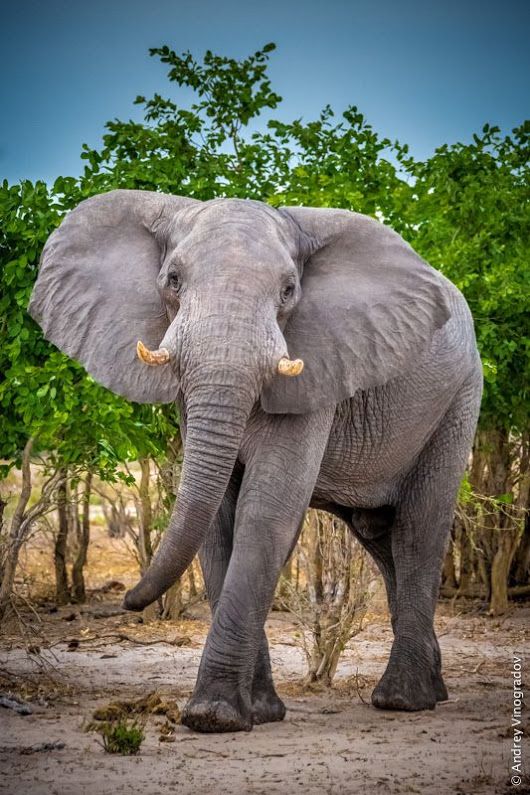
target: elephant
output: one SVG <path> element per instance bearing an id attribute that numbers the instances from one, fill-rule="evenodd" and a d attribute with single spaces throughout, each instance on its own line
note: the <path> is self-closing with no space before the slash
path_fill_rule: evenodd
<path id="1" fill-rule="evenodd" d="M 448 697 L 441 670 L 441 654 L 433 623 L 443 561 L 458 492 L 474 437 L 482 391 L 482 371 L 471 314 L 463 295 L 446 277 L 426 263 L 399 234 L 374 218 L 346 210 L 295 206 L 276 208 L 255 200 L 218 198 L 205 201 L 148 191 L 115 190 L 84 200 L 64 218 L 45 244 L 29 310 L 48 340 L 85 367 L 98 383 L 134 402 L 178 404 L 185 447 L 181 479 L 169 525 L 147 572 L 125 596 L 124 608 L 138 612 L 159 598 L 199 555 L 212 617 L 193 693 L 183 712 L 182 723 L 200 732 L 250 731 L 254 725 L 284 719 L 286 708 L 275 689 L 264 625 L 282 568 L 296 544 L 306 510 L 312 506 L 338 515 L 372 556 L 384 578 L 394 639 L 387 666 L 371 697 L 374 707 L 409 711 L 430 709 Z"/>

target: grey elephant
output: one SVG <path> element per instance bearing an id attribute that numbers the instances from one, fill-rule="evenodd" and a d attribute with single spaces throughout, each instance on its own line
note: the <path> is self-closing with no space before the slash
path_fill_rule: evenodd
<path id="1" fill-rule="evenodd" d="M 254 724 L 283 719 L 286 710 L 274 687 L 264 625 L 281 569 L 293 549 L 308 505 L 326 510 L 341 517 L 378 564 L 386 585 L 394 638 L 388 665 L 372 696 L 373 705 L 384 709 L 421 710 L 447 698 L 433 622 L 442 562 L 458 489 L 473 439 L 482 391 L 482 373 L 470 312 L 462 295 L 447 279 L 424 262 L 400 236 L 374 219 L 345 210 L 290 207 L 275 209 L 261 202 L 234 199 L 196 200 L 150 192 L 117 190 L 85 200 L 65 218 L 46 243 L 29 311 L 42 327 L 46 338 L 79 362 L 104 386 L 136 402 L 178 402 L 185 445 L 181 482 L 171 521 L 147 573 L 125 597 L 125 608 L 139 611 L 161 596 L 199 553 L 213 616 L 194 692 L 183 713 L 182 723 L 198 731 L 250 730 Z"/>

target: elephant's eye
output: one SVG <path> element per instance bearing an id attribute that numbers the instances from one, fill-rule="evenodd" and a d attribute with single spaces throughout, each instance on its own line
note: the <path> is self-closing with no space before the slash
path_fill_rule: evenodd
<path id="1" fill-rule="evenodd" d="M 295 284 L 289 283 L 282 288 L 281 295 L 281 300 L 283 304 L 290 298 L 291 298 L 294 293 L 295 289 Z"/>
<path id="2" fill-rule="evenodd" d="M 181 284 L 179 276 L 176 272 L 170 272 L 168 275 L 168 286 L 173 289 L 177 291 L 180 289 Z"/>

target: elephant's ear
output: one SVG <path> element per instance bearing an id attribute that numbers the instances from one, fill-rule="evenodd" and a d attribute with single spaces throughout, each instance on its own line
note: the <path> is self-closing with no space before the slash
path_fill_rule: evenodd
<path id="1" fill-rule="evenodd" d="M 118 394 L 138 402 L 170 402 L 176 398 L 178 384 L 171 366 L 150 367 L 137 360 L 136 343 L 139 338 L 150 348 L 157 348 L 168 326 L 168 319 L 156 286 L 156 279 L 161 266 L 162 252 L 165 231 L 179 212 L 194 200 L 149 192 L 117 190 L 85 200 L 66 216 L 47 241 L 42 254 L 38 277 L 30 300 L 29 313 L 42 327 L 45 337 L 68 355 L 82 363 L 96 380 Z"/>
<path id="2" fill-rule="evenodd" d="M 304 413 L 328 405 L 337 404 L 359 390 L 382 384 L 412 368 L 429 346 L 434 332 L 445 324 L 450 315 L 443 280 L 437 272 L 422 260 L 398 234 L 369 217 L 341 210 L 292 207 L 281 209 L 297 223 L 309 244 L 309 255 L 303 271 L 301 299 L 290 317 L 284 332 L 290 358 L 303 358 L 305 366 L 302 374 L 294 378 L 276 377 L 262 393 L 262 408 L 273 413 Z"/>

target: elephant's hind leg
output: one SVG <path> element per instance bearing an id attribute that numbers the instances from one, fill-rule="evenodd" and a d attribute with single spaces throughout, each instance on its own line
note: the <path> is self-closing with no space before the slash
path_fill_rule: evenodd
<path id="1" fill-rule="evenodd" d="M 391 533 L 391 545 L 395 574 L 395 595 L 393 622 L 395 637 L 387 669 L 372 696 L 373 704 L 379 708 L 410 710 L 433 709 L 438 700 L 443 700 L 448 696 L 441 675 L 441 656 L 433 625 L 434 614 L 439 590 L 442 563 L 460 481 L 464 471 L 478 416 L 480 390 L 475 379 L 463 386 L 441 424 L 434 433 L 403 485 L 396 509 L 396 517 Z"/>
<path id="2" fill-rule="evenodd" d="M 376 521 L 376 528 L 371 521 L 372 532 L 366 533 L 363 526 L 359 525 L 358 516 L 353 519 L 351 526 L 356 539 L 361 543 L 371 556 L 382 574 L 386 589 L 392 627 L 395 633 L 397 614 L 397 597 L 396 574 L 392 549 L 391 529 L 393 523 L 389 523 L 385 531 L 376 535 L 372 530 L 381 528 L 380 516 Z M 443 680 L 441 669 L 441 654 L 437 638 L 433 629 L 431 641 L 433 650 L 433 673 L 436 701 L 445 701 L 448 697 L 447 690 Z M 364 526 L 371 517 L 364 515 L 362 518 Z"/>

